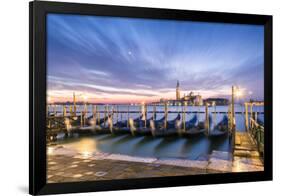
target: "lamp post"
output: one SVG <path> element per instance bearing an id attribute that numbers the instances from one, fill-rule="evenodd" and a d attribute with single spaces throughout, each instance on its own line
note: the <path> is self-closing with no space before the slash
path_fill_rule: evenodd
<path id="1" fill-rule="evenodd" d="M 242 92 L 238 86 L 232 86 L 232 90 L 231 103 L 231 128 L 233 129 L 235 125 L 235 111 L 234 107 L 235 101 L 235 95 L 238 98 L 242 97 L 243 93 Z"/>
<path id="2" fill-rule="evenodd" d="M 232 86 L 232 90 L 231 103 L 231 130 L 232 136 L 231 134 L 232 144 L 232 156 L 234 156 L 235 140 L 236 135 L 235 116 L 234 104 L 235 100 L 234 99 L 236 94 L 237 97 L 241 97 L 242 96 L 242 92 L 240 90 L 238 86 Z"/>

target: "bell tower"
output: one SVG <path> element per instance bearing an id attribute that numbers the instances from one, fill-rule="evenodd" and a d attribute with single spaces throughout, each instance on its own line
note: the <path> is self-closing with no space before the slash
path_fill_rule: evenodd
<path id="1" fill-rule="evenodd" d="M 179 82 L 177 79 L 176 92 L 176 100 L 180 100 L 180 91 L 179 86 Z"/>

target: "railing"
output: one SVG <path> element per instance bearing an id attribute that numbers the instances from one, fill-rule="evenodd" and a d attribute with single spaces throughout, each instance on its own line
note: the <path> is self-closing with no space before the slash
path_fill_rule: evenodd
<path id="1" fill-rule="evenodd" d="M 252 118 L 250 118 L 250 123 L 249 132 L 255 143 L 256 143 L 259 152 L 263 157 L 264 149 L 264 127 L 260 125 Z"/>

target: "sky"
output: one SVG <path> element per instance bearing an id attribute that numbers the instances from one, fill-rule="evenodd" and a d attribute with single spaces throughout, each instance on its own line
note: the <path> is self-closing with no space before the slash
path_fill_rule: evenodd
<path id="1" fill-rule="evenodd" d="M 65 14 L 47 14 L 47 94 L 49 102 L 55 102 L 72 101 L 74 91 L 78 100 L 96 103 L 134 103 L 158 101 L 160 98 L 175 99 L 175 88 L 178 79 L 180 84 L 181 96 L 191 91 L 205 98 L 212 97 L 221 97 L 228 98 L 231 93 L 231 85 L 238 86 L 242 95 L 242 99 L 246 100 L 250 98 L 263 100 L 264 89 L 263 82 L 264 65 L 263 38 L 263 25 L 249 25 L 185 21 L 98 16 L 75 15 Z"/>

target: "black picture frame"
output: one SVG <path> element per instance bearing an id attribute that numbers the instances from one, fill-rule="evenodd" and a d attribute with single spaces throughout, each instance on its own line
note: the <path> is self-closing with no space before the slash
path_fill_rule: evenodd
<path id="1" fill-rule="evenodd" d="M 30 40 L 29 57 L 30 64 L 29 71 L 30 76 L 29 97 L 29 122 L 30 126 L 29 139 L 29 163 L 29 193 L 34 195 L 41 194 L 75 193 L 82 192 L 133 189 L 164 187 L 213 184 L 272 180 L 272 77 L 272 16 L 268 15 L 262 15 L 244 14 L 181 10 L 133 7 L 71 3 L 34 1 L 29 3 L 29 21 L 30 25 L 29 40 Z M 265 102 L 264 111 L 265 115 L 264 124 L 266 130 L 264 150 L 264 172 L 247 172 L 185 176 L 153 178 L 133 179 L 104 181 L 86 182 L 56 183 L 52 184 L 46 184 L 46 135 L 45 131 L 46 115 L 46 19 L 46 13 L 61 13 L 70 14 L 89 15 L 112 16 L 180 20 L 229 23 L 248 24 L 257 24 L 264 25 L 264 94 Z"/>

